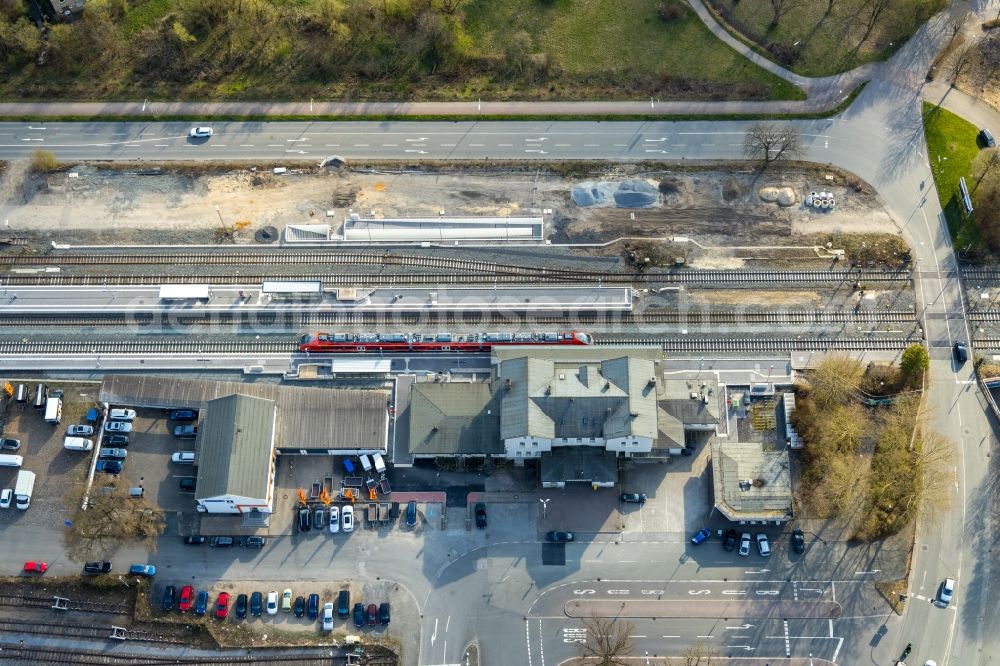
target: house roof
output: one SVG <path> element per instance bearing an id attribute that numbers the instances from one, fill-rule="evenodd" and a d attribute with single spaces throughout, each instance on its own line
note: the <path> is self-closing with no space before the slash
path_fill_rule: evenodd
<path id="1" fill-rule="evenodd" d="M 717 442 L 712 445 L 713 480 L 716 506 L 729 520 L 789 520 L 792 516 L 792 493 L 788 451 L 766 451 L 761 443 L 725 443 Z"/>
<path id="2" fill-rule="evenodd" d="M 500 398 L 492 383 L 447 382 L 443 383 L 422 382 L 413 384 L 410 400 L 409 450 L 414 455 L 452 455 L 473 454 L 486 455 L 503 453 L 504 448 L 499 438 L 500 408 Z"/>
<path id="3" fill-rule="evenodd" d="M 609 484 L 616 484 L 618 477 L 617 460 L 614 453 L 608 453 L 605 449 L 585 446 L 557 447 L 541 457 L 540 470 L 541 482 L 546 483 L 579 482 Z"/>
<path id="4" fill-rule="evenodd" d="M 273 453 L 276 424 L 276 407 L 274 401 L 244 395 L 236 394 L 207 402 L 207 411 L 199 430 L 199 452 L 197 486 L 197 495 L 199 499 L 229 495 L 266 500 L 272 471 L 271 460 Z"/>

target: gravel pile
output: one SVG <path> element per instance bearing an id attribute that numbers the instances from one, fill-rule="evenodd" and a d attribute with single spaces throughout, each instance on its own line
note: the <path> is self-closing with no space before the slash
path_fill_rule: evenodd
<path id="1" fill-rule="evenodd" d="M 658 202 L 658 191 L 656 187 L 642 180 L 629 180 L 618 182 L 585 182 L 573 187 L 571 191 L 571 198 L 576 205 L 584 207 L 599 206 L 613 206 L 621 208 L 642 208 L 655 206 Z"/>

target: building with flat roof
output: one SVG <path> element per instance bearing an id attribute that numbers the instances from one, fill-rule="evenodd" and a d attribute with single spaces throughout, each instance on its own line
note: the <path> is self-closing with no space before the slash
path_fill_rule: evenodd
<path id="1" fill-rule="evenodd" d="M 729 520 L 740 522 L 768 522 L 781 523 L 791 520 L 793 515 L 791 476 L 789 470 L 789 456 L 787 450 L 767 451 L 761 443 L 725 443 L 716 441 L 711 447 L 715 508 Z"/>

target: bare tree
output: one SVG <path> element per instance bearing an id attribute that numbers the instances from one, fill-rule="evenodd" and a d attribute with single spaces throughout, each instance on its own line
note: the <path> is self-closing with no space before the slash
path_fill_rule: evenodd
<path id="1" fill-rule="evenodd" d="M 976 177 L 976 181 L 972 189 L 972 193 L 974 194 L 983 180 L 990 176 L 997 167 L 1000 166 L 1000 149 L 993 148 L 988 150 L 981 151 L 973 161 L 972 172 Z M 1000 184 L 1000 183 L 994 183 L 994 187 Z"/>
<path id="2" fill-rule="evenodd" d="M 950 509 L 955 480 L 953 470 L 956 446 L 954 441 L 935 431 L 924 431 L 921 434 L 922 444 L 914 462 L 920 478 L 919 491 L 906 499 L 905 511 L 915 513 L 931 524 L 935 524 L 942 514 Z"/>
<path id="3" fill-rule="evenodd" d="M 844 354 L 834 354 L 826 357 L 808 374 L 808 380 L 812 388 L 812 396 L 818 408 L 822 410 L 837 404 L 845 404 L 860 382 L 864 373 L 864 369 L 860 362 Z"/>
<path id="4" fill-rule="evenodd" d="M 892 4 L 893 0 L 866 0 L 865 6 L 866 12 L 866 30 L 862 38 L 860 43 L 864 43 L 870 35 L 874 28 L 890 5 Z"/>
<path id="5" fill-rule="evenodd" d="M 762 122 L 752 125 L 747 131 L 744 142 L 744 154 L 747 159 L 761 162 L 761 169 L 764 170 L 773 162 L 784 159 L 793 159 L 801 154 L 800 136 L 798 130 L 790 125 L 781 125 L 770 122 Z"/>
<path id="6" fill-rule="evenodd" d="M 772 9 L 772 18 L 770 23 L 770 27 L 776 27 L 784 16 L 789 12 L 801 4 L 800 0 L 770 0 L 770 4 Z"/>
<path id="7" fill-rule="evenodd" d="M 968 73 L 974 63 L 974 58 L 977 51 L 973 43 L 967 43 L 958 47 L 953 55 L 950 66 L 951 81 L 950 85 L 954 88 L 960 77 Z"/>
<path id="8" fill-rule="evenodd" d="M 70 490 L 65 497 L 66 507 L 71 518 L 70 525 L 64 532 L 64 542 L 67 553 L 71 559 L 79 561 L 102 558 L 114 549 L 124 545 L 146 547 L 155 550 L 156 538 L 165 530 L 164 512 L 152 506 L 144 497 L 134 498 L 128 494 L 128 482 L 120 478 L 98 479 L 91 488 L 86 508 L 82 508 L 84 498 L 85 484 L 79 484 Z"/>
<path id="9" fill-rule="evenodd" d="M 825 12 L 828 16 L 833 11 L 834 7 L 838 4 L 840 0 L 827 0 L 827 6 Z"/>
<path id="10" fill-rule="evenodd" d="M 720 655 L 714 647 L 705 645 L 701 643 L 695 643 L 684 650 L 682 654 L 685 666 L 699 666 L 702 664 L 709 665 Z"/>
<path id="11" fill-rule="evenodd" d="M 600 666 L 629 666 L 627 659 L 631 654 L 634 648 L 634 643 L 631 635 L 634 630 L 634 623 L 610 618 L 592 616 L 582 621 L 587 633 L 585 642 L 579 645 L 579 652 L 581 657 Z"/>

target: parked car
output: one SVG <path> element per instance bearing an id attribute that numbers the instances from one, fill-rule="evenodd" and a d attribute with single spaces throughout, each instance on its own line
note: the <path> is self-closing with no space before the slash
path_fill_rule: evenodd
<path id="1" fill-rule="evenodd" d="M 333 617 L 333 608 L 334 604 L 331 602 L 324 603 L 323 612 L 323 631 L 332 631 L 334 622 Z"/>
<path id="2" fill-rule="evenodd" d="M 20 449 L 21 445 L 21 441 L 17 439 L 7 438 L 0 438 L 0 449 L 12 451 L 16 451 Z"/>
<path id="3" fill-rule="evenodd" d="M 691 539 L 691 543 L 696 545 L 700 544 L 709 538 L 712 532 L 707 528 L 703 528 L 695 533 Z"/>
<path id="4" fill-rule="evenodd" d="M 313 523 L 313 527 L 318 530 L 322 530 L 325 526 L 326 511 L 322 508 L 318 508 L 314 510 Z"/>
<path id="5" fill-rule="evenodd" d="M 293 609 L 293 612 L 296 617 L 300 618 L 304 616 L 305 612 L 305 600 L 304 596 L 300 595 L 295 598 Z"/>
<path id="6" fill-rule="evenodd" d="M 179 425 L 174 427 L 173 432 L 175 437 L 183 439 L 193 439 L 197 437 L 197 433 L 198 431 L 197 426 L 191 425 Z"/>
<path id="7" fill-rule="evenodd" d="M 303 507 L 298 510 L 298 528 L 300 532 L 308 532 L 311 528 L 311 511 L 307 508 Z"/>
<path id="8" fill-rule="evenodd" d="M 206 126 L 199 126 L 197 127 L 193 127 L 189 132 L 189 137 L 194 138 L 210 138 L 213 134 L 213 128 Z"/>
<path id="9" fill-rule="evenodd" d="M 952 599 L 954 593 L 955 581 L 948 577 L 941 585 L 938 595 L 938 601 L 943 605 L 948 605 Z"/>
<path id="10" fill-rule="evenodd" d="M 374 603 L 370 603 L 367 608 L 367 624 L 372 627 L 378 623 L 378 606 Z"/>
<path id="11" fill-rule="evenodd" d="M 130 421 L 134 420 L 137 414 L 136 411 L 131 409 L 116 408 L 109 411 L 109 418 L 113 420 Z"/>
<path id="12" fill-rule="evenodd" d="M 792 534 L 792 544 L 794 553 L 799 554 L 804 553 L 805 547 L 805 543 L 803 531 L 800 529 L 795 529 Z"/>
<path id="13" fill-rule="evenodd" d="M 13 490 L 8 488 L 4 489 L 0 493 L 0 508 L 9 508 L 12 502 L 13 494 Z"/>
<path id="14" fill-rule="evenodd" d="M 548 541 L 553 542 L 570 542 L 574 541 L 574 535 L 572 532 L 564 531 L 549 531 L 547 534 Z"/>
<path id="15" fill-rule="evenodd" d="M 275 591 L 270 591 L 267 595 L 267 603 L 266 607 L 268 615 L 276 615 L 278 611 L 278 593 Z"/>
<path id="16" fill-rule="evenodd" d="M 627 493 L 621 493 L 620 498 L 621 502 L 625 503 L 629 503 L 644 504 L 646 501 L 646 495 L 641 493 Z"/>
<path id="17" fill-rule="evenodd" d="M 412 500 L 407 503 L 406 518 L 406 526 L 412 527 L 416 525 L 417 519 L 417 509 L 415 501 Z"/>
<path id="18" fill-rule="evenodd" d="M 200 591 L 197 596 L 194 611 L 197 616 L 202 616 L 206 614 L 209 602 L 209 595 L 207 591 Z"/>
<path id="19" fill-rule="evenodd" d="M 266 543 L 266 538 L 261 536 L 243 536 L 239 538 L 241 547 L 256 548 L 262 548 Z"/>
<path id="20" fill-rule="evenodd" d="M 390 605 L 387 601 L 379 605 L 379 623 L 384 626 L 390 624 Z"/>
<path id="21" fill-rule="evenodd" d="M 346 533 L 353 531 L 354 522 L 353 517 L 353 507 L 349 506 L 344 506 L 341 512 L 342 531 Z"/>
<path id="22" fill-rule="evenodd" d="M 47 570 L 48 566 L 46 562 L 42 561 L 26 561 L 23 566 L 23 572 L 28 573 L 44 574 Z"/>
<path id="23" fill-rule="evenodd" d="M 996 142 L 994 137 L 991 131 L 986 128 L 980 129 L 979 137 L 985 147 L 992 148 L 996 146 Z"/>
<path id="24" fill-rule="evenodd" d="M 132 423 L 125 421 L 107 421 L 105 424 L 104 429 L 109 432 L 131 432 L 132 428 Z"/>
<path id="25" fill-rule="evenodd" d="M 292 591 L 290 588 L 286 588 L 282 593 L 281 602 L 281 606 L 282 610 L 286 612 L 290 612 L 292 608 Z"/>
<path id="26" fill-rule="evenodd" d="M 349 617 L 350 613 L 350 594 L 349 590 L 341 590 L 338 595 L 338 601 L 337 605 L 338 615 L 341 619 L 345 619 Z"/>
<path id="27" fill-rule="evenodd" d="M 235 606 L 235 613 L 237 618 L 242 619 L 247 616 L 248 602 L 248 596 L 244 593 L 242 593 L 237 596 Z"/>
<path id="28" fill-rule="evenodd" d="M 742 556 L 748 556 L 750 551 L 751 537 L 750 533 L 744 532 L 741 536 L 740 544 L 738 554 Z"/>
<path id="29" fill-rule="evenodd" d="M 231 536 L 214 536 L 209 541 L 209 546 L 215 548 L 225 548 L 234 547 L 236 540 Z"/>
<path id="30" fill-rule="evenodd" d="M 229 611 L 229 600 L 230 596 L 228 592 L 221 592 L 218 596 L 215 608 L 214 615 L 216 619 L 226 619 Z"/>
<path id="31" fill-rule="evenodd" d="M 198 411 L 187 409 L 181 409 L 179 410 L 174 410 L 169 413 L 168 420 L 184 422 L 193 421 L 197 420 L 198 416 Z"/>
<path id="32" fill-rule="evenodd" d="M 182 589 L 179 601 L 178 602 L 178 610 L 182 613 L 190 611 L 193 604 L 195 593 L 193 587 L 189 585 L 185 585 Z"/>
<path id="33" fill-rule="evenodd" d="M 67 435 L 72 436 L 90 436 L 94 434 L 94 427 L 90 425 L 85 425 L 80 424 L 76 425 L 70 425 L 67 430 Z"/>
<path id="34" fill-rule="evenodd" d="M 475 521 L 477 529 L 485 529 L 487 526 L 487 517 L 485 505 L 484 503 L 477 503 L 475 506 Z"/>
<path id="35" fill-rule="evenodd" d="M 121 460 L 107 459 L 99 459 L 95 467 L 95 471 L 104 472 L 110 474 L 119 474 L 122 470 L 123 466 Z"/>
<path id="36" fill-rule="evenodd" d="M 172 585 L 167 585 L 164 590 L 162 601 L 162 609 L 165 611 L 171 611 L 174 606 L 176 594 L 176 588 Z"/>
<path id="37" fill-rule="evenodd" d="M 184 545 L 204 545 L 207 541 L 207 537 L 200 535 L 192 535 L 184 537 Z"/>
<path id="38" fill-rule="evenodd" d="M 263 604 L 263 594 L 258 591 L 254 591 L 250 597 L 250 614 L 255 617 L 261 616 Z"/>
<path id="39" fill-rule="evenodd" d="M 122 448 L 102 448 L 99 453 L 99 458 L 123 460 L 127 458 L 127 451 Z"/>
<path id="40" fill-rule="evenodd" d="M 307 605 L 307 615 L 310 620 L 314 620 L 317 619 L 319 611 L 319 606 L 320 598 L 318 594 L 314 593 L 309 595 Z"/>
<path id="41" fill-rule="evenodd" d="M 968 351 L 965 343 L 960 341 L 954 342 L 953 351 L 954 359 L 958 365 L 964 364 L 968 359 Z"/>
<path id="42" fill-rule="evenodd" d="M 768 540 L 767 535 L 763 533 L 758 533 L 756 536 L 757 546 L 758 546 L 759 554 L 763 557 L 768 557 L 771 553 Z"/>
<path id="43" fill-rule="evenodd" d="M 118 434 L 108 434 L 103 437 L 103 445 L 111 447 L 127 447 L 129 443 L 129 439 L 128 435 Z"/>
<path id="44" fill-rule="evenodd" d="M 340 513 L 339 508 L 335 506 L 330 506 L 329 529 L 330 533 L 338 533 L 340 528 Z"/>
<path id="45" fill-rule="evenodd" d="M 357 602 L 354 606 L 353 611 L 353 619 L 355 626 L 359 628 L 365 626 L 365 610 L 364 606 L 361 602 Z"/>
<path id="46" fill-rule="evenodd" d="M 738 533 L 734 529 L 730 528 L 725 533 L 722 546 L 725 551 L 731 551 L 735 549 L 738 537 Z"/>
<path id="47" fill-rule="evenodd" d="M 172 454 L 171 461 L 176 464 L 193 464 L 195 460 L 195 451 L 179 451 Z"/>
<path id="48" fill-rule="evenodd" d="M 130 565 L 129 574 L 134 575 L 149 577 L 155 576 L 156 570 L 155 565 L 149 564 L 134 563 Z"/>
<path id="49" fill-rule="evenodd" d="M 112 562 L 108 561 L 91 561 L 85 563 L 84 570 L 85 574 L 97 575 L 109 573 L 112 569 Z"/>
<path id="50" fill-rule="evenodd" d="M 193 477 L 184 477 L 179 480 L 179 489 L 183 492 L 194 492 L 196 488 L 197 479 Z"/>

